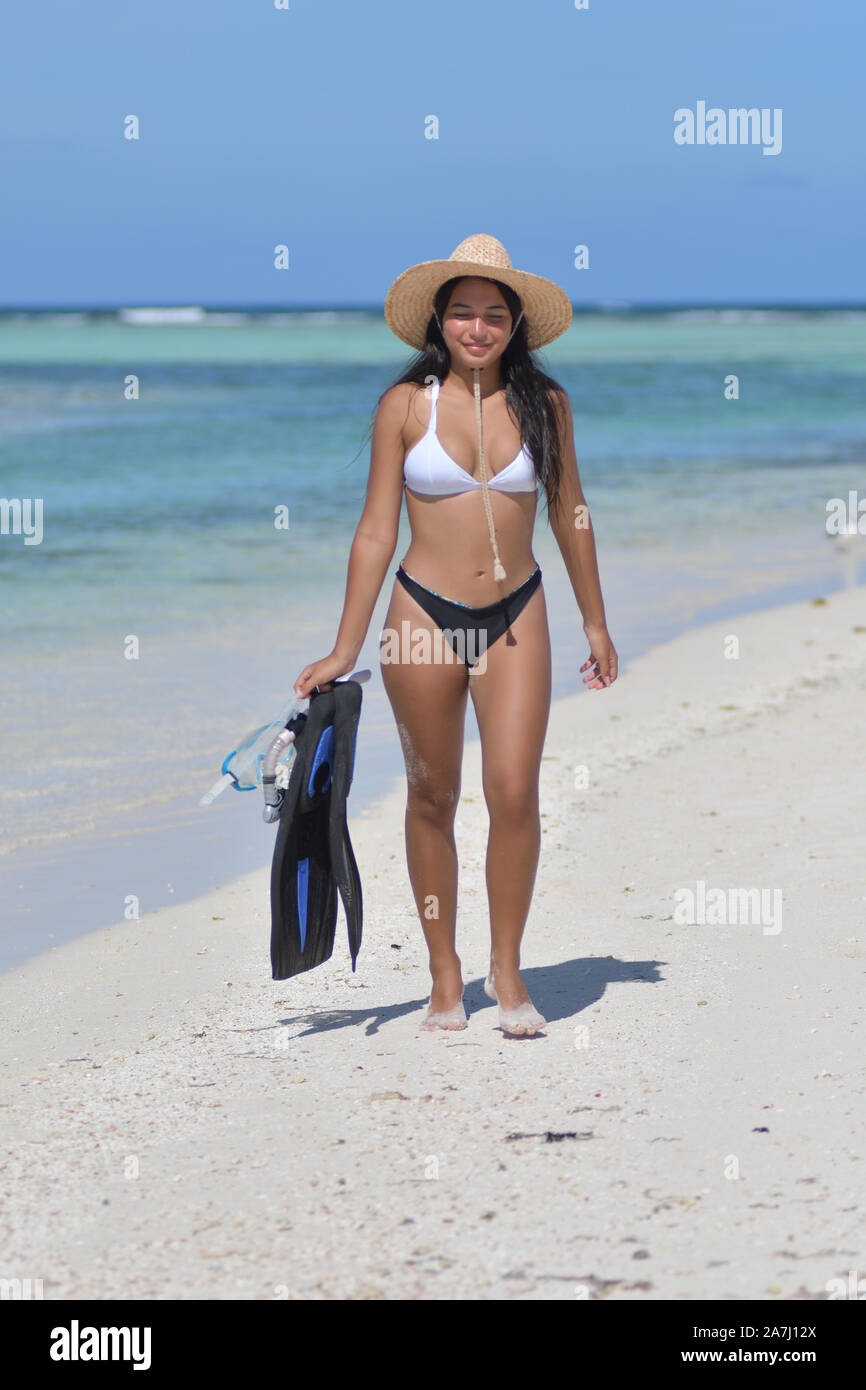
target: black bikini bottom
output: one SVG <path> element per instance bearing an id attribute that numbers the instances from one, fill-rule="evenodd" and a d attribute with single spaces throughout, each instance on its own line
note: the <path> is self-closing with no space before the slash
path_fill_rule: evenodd
<path id="1" fill-rule="evenodd" d="M 474 607 L 451 600 L 423 586 L 406 572 L 401 564 L 396 572 L 396 577 L 407 591 L 442 630 L 453 651 L 465 660 L 467 667 L 471 667 L 488 648 L 503 635 L 525 606 L 543 578 L 540 567 L 521 585 L 502 598 L 486 606 Z"/>

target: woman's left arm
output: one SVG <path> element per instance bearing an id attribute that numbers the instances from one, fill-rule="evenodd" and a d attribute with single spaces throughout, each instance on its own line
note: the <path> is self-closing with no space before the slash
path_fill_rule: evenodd
<path id="1" fill-rule="evenodd" d="M 599 576 L 594 534 L 588 508 L 580 480 L 574 444 L 573 416 L 566 392 L 550 391 L 550 397 L 554 404 L 558 420 L 562 473 L 557 507 L 550 511 L 550 523 L 563 557 L 572 587 L 583 618 L 583 626 L 590 648 L 590 656 L 580 669 L 589 673 L 583 677 L 589 689 L 606 688 L 616 679 L 618 668 L 617 655 L 607 629 Z"/>

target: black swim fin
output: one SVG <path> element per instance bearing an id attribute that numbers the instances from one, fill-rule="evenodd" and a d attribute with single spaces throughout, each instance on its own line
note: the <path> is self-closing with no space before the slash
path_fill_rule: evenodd
<path id="1" fill-rule="evenodd" d="M 362 899 L 360 878 L 348 831 L 346 805 L 352 778 L 362 692 L 359 682 L 347 679 L 311 696 L 308 713 L 297 716 L 288 727 L 294 731 L 296 751 L 282 805 L 271 870 L 271 958 L 273 979 L 284 979 L 314 968 L 329 958 L 333 952 L 339 890 L 346 917 L 353 972 L 361 943 L 362 925 Z"/>

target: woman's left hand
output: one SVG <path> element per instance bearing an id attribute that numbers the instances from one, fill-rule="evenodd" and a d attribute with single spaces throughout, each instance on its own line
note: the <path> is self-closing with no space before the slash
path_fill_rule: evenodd
<path id="1" fill-rule="evenodd" d="M 581 673 L 590 669 L 584 677 L 584 684 L 588 684 L 588 689 L 606 688 L 617 678 L 618 664 L 617 654 L 610 638 L 606 626 L 584 628 L 589 643 L 591 655 L 580 668 Z"/>

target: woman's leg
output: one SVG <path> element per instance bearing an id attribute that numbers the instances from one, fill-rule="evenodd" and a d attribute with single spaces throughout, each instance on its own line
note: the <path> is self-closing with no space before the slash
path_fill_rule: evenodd
<path id="1" fill-rule="evenodd" d="M 441 631 L 402 586 L 396 582 L 385 623 L 385 631 L 396 634 L 399 659 L 390 659 L 386 641 L 379 646 L 383 683 L 394 713 L 406 764 L 407 792 L 405 827 L 408 872 L 428 949 L 432 983 L 430 1005 L 422 1028 L 465 1028 L 461 963 L 456 951 L 457 858 L 453 829 L 460 788 L 467 690 L 469 683 L 468 669 L 441 638 Z M 428 652 L 435 659 L 414 663 L 406 659 L 411 653 L 410 641 L 403 642 L 403 623 L 409 623 L 409 637 L 421 628 L 431 634 Z"/>
<path id="2" fill-rule="evenodd" d="M 520 946 L 532 895 L 540 847 L 538 777 L 550 706 L 551 670 L 550 643 L 543 589 L 540 584 L 510 629 L 489 648 L 485 670 L 469 679 L 482 745 L 483 784 L 490 820 L 486 868 L 491 930 L 491 968 L 485 990 L 500 1003 L 500 1021 L 505 1032 L 532 1035 L 545 1023 L 534 1009 L 519 973 Z"/>

